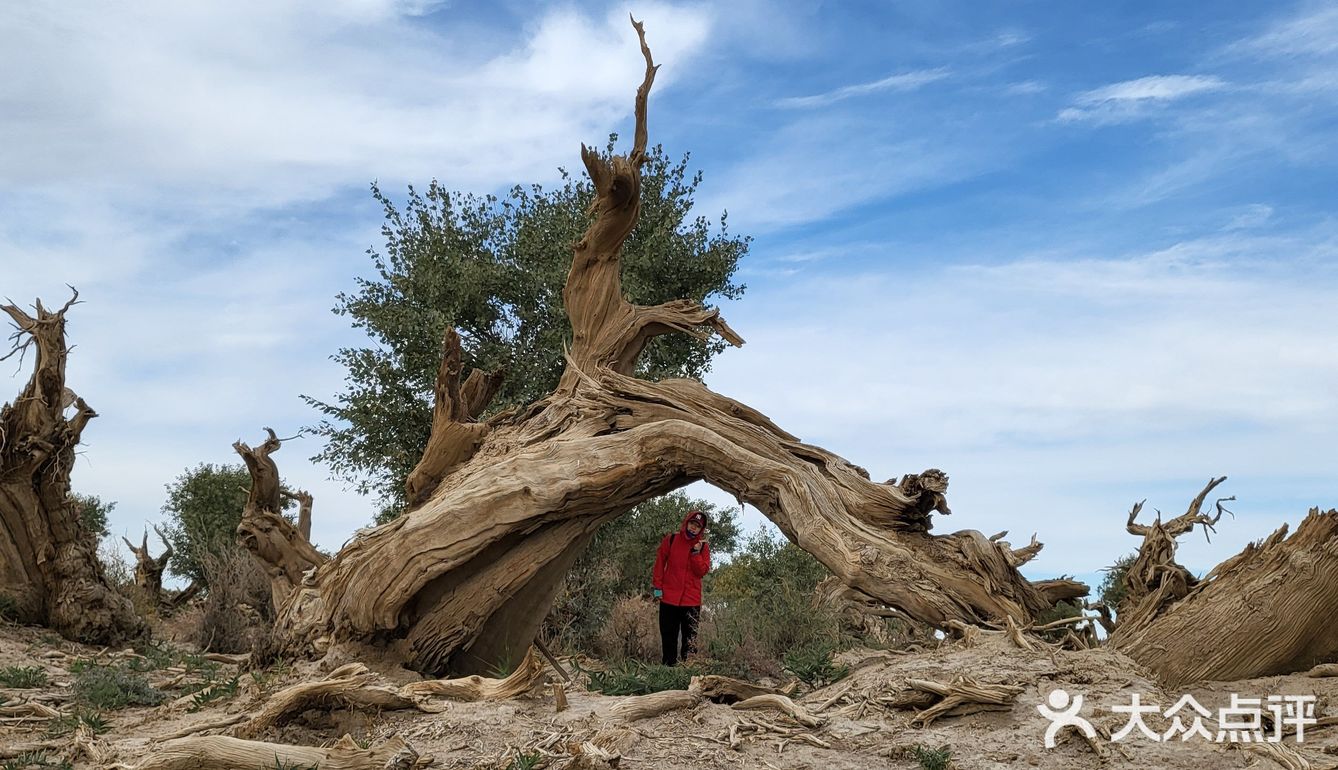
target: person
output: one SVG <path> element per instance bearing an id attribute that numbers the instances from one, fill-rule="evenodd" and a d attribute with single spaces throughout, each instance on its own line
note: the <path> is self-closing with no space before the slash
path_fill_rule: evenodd
<path id="1" fill-rule="evenodd" d="M 708 518 L 701 510 L 691 510 L 686 514 L 679 531 L 666 535 L 662 540 L 657 552 L 652 575 L 653 596 L 659 601 L 659 624 L 662 646 L 662 660 L 665 666 L 675 666 L 680 659 L 685 659 L 694 647 L 702 600 L 702 579 L 710 569 L 710 549 L 706 537 Z"/>

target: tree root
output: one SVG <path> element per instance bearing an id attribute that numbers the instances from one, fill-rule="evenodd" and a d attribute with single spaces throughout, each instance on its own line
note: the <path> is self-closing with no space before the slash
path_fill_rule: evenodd
<path id="1" fill-rule="evenodd" d="M 1338 663 L 1328 663 L 1316 665 L 1308 671 L 1304 673 L 1305 676 L 1317 678 L 1324 677 L 1338 677 Z"/>
<path id="2" fill-rule="evenodd" d="M 212 770 L 254 770 L 266 767 L 318 767 L 322 770 L 408 770 L 430 764 L 433 757 L 422 757 L 399 736 L 392 736 L 377 746 L 366 749 L 359 748 L 350 736 L 346 735 L 329 748 L 321 748 L 267 743 L 222 736 L 190 737 L 169 741 L 155 748 L 151 755 L 135 766 L 117 766 L 129 770 L 196 770 L 203 767 Z"/>
<path id="3" fill-rule="evenodd" d="M 283 724 L 295 715 L 314 707 L 326 709 L 333 707 L 378 711 L 412 708 L 424 710 L 418 701 L 389 688 L 372 685 L 373 675 L 362 664 L 354 663 L 336 669 L 325 680 L 294 685 L 275 694 L 254 717 L 237 727 L 233 732 L 238 738 L 255 738 L 269 729 Z"/>
<path id="4" fill-rule="evenodd" d="M 544 664 L 532 646 L 527 654 L 514 671 L 504 679 L 493 679 L 474 675 L 460 678 L 431 680 L 411 683 L 400 688 L 398 692 L 402 697 L 419 698 L 426 696 L 440 696 L 452 699 L 468 701 L 505 699 L 515 697 L 530 691 L 540 682 L 544 673 Z"/>
<path id="5" fill-rule="evenodd" d="M 716 675 L 692 676 L 689 690 L 713 702 L 725 704 L 730 704 L 763 695 L 789 695 L 785 691 L 758 685 L 734 678 Z"/>
<path id="6" fill-rule="evenodd" d="M 948 685 L 926 680 L 912 679 L 906 680 L 910 691 L 903 693 L 897 698 L 907 704 L 901 707 L 916 707 L 926 699 L 916 693 L 938 697 L 940 700 L 914 716 L 911 721 L 912 725 L 926 727 L 941 716 L 959 716 L 991 710 L 1008 710 L 1016 697 L 1024 688 L 1020 686 L 1001 684 L 980 684 L 967 677 L 957 677 Z"/>

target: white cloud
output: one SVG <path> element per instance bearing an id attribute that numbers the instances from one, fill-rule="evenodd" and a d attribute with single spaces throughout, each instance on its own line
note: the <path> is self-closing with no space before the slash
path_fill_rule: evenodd
<path id="1" fill-rule="evenodd" d="M 1278 56 L 1324 56 L 1338 52 L 1338 8 L 1330 4 L 1321 4 L 1313 10 L 1304 11 L 1292 17 L 1276 22 L 1261 34 L 1238 44 L 1235 48 Z"/>
<path id="2" fill-rule="evenodd" d="M 1111 84 L 1079 94 L 1073 100 L 1073 106 L 1061 110 L 1057 118 L 1063 122 L 1090 120 L 1111 122 L 1139 117 L 1151 105 L 1161 105 L 1196 94 L 1220 90 L 1227 86 L 1226 82 L 1214 76 L 1194 75 L 1162 75 L 1147 77 Z"/>
<path id="3" fill-rule="evenodd" d="M 1224 525 L 1211 551 L 1190 545 L 1186 563 L 1201 570 L 1286 520 L 1295 522 L 1308 505 L 1338 505 L 1330 459 L 1338 417 L 1338 333 L 1324 315 L 1338 299 L 1337 235 L 1331 227 L 1287 238 L 1232 235 L 1196 239 L 1133 258 L 1024 258 L 997 264 L 817 275 L 750 291 L 749 302 L 727 313 L 749 345 L 718 358 L 708 382 L 717 390 L 757 407 L 795 435 L 838 452 L 881 479 L 935 465 L 954 478 L 950 496 L 956 516 L 937 522 L 942 532 L 958 528 L 1039 530 L 1048 547 L 1035 567 L 1040 573 L 1083 573 L 1106 565 L 1135 544 L 1122 541 L 1122 513 L 1143 496 L 1164 510 L 1181 509 L 1211 474 L 1232 476 L 1226 494 L 1238 494 L 1241 519 Z"/>
<path id="4" fill-rule="evenodd" d="M 947 78 L 949 74 L 946 68 L 920 70 L 896 74 L 875 81 L 845 86 L 824 93 L 808 96 L 783 98 L 776 101 L 776 106 L 787 108 L 808 108 L 825 106 L 854 97 L 885 91 L 908 91 L 915 90 L 927 84 Z"/>

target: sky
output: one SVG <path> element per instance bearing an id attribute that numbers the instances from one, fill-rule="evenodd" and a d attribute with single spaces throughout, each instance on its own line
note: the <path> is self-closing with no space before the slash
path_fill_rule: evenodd
<path id="1" fill-rule="evenodd" d="M 0 13 L 0 297 L 59 306 L 74 285 L 83 301 L 69 312 L 69 384 L 98 411 L 74 471 L 74 490 L 117 502 L 110 530 L 134 537 L 161 515 L 165 484 L 196 464 L 235 462 L 233 440 L 261 441 L 264 425 L 290 436 L 319 418 L 298 396 L 331 399 L 345 374 L 329 356 L 365 339 L 330 310 L 369 271 L 382 219 L 368 184 L 396 195 L 436 178 L 448 188 L 484 193 L 557 180 L 559 167 L 580 169 L 578 146 L 627 129 L 642 66 L 627 12 L 643 19 L 660 70 L 650 102 L 650 137 L 704 172 L 696 210 L 754 239 L 738 275 L 748 290 L 722 312 L 748 343 L 717 358 L 707 384 L 766 413 L 783 427 L 887 478 L 935 466 L 949 473 L 952 517 L 936 517 L 936 532 L 1010 530 L 1016 544 L 1036 532 L 1046 547 L 1026 573 L 1100 579 L 1099 570 L 1138 544 L 1122 527 L 1133 502 L 1175 516 L 1213 475 L 1229 476 L 1219 494 L 1237 496 L 1210 543 L 1199 531 L 1183 540 L 1180 560 L 1199 573 L 1314 506 L 1338 507 L 1338 6 L 1320 3 L 792 2 L 552 4 L 367 0 L 96 3 L 36 1 Z M 311 461 L 321 439 L 300 437 L 275 456 L 286 479 L 315 493 L 315 543 L 335 550 L 378 509 Z M 12 399 L 30 374 L 9 360 L 0 380 Z M 726 505 L 730 496 L 698 484 L 690 492 Z"/>

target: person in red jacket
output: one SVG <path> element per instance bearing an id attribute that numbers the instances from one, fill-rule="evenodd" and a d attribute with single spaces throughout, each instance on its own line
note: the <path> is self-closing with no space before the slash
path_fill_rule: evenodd
<path id="1" fill-rule="evenodd" d="M 710 551 L 706 536 L 708 520 L 704 511 L 692 510 L 687 513 L 679 531 L 665 536 L 658 549 L 653 569 L 652 582 L 653 594 L 659 601 L 659 625 L 662 644 L 663 663 L 668 666 L 676 665 L 680 658 L 685 659 L 694 646 L 702 600 L 702 579 L 710 568 Z"/>

